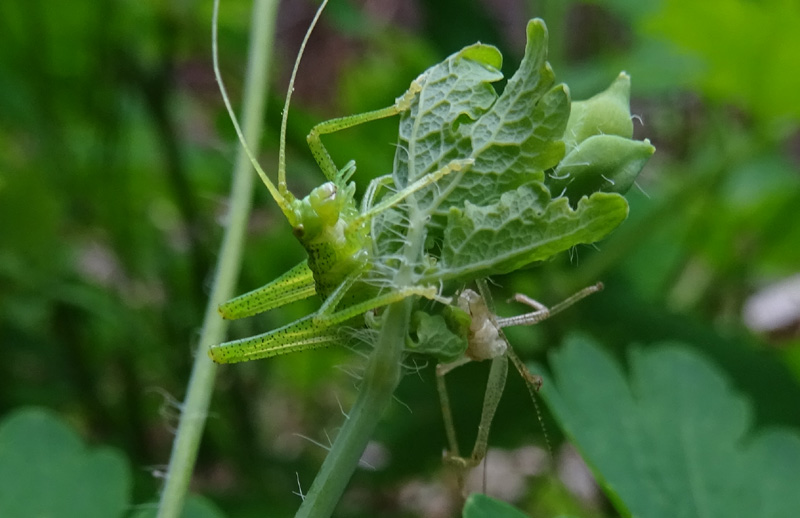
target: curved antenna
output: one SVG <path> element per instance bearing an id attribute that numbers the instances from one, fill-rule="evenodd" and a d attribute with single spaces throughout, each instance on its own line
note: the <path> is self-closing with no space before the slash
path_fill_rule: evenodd
<path id="1" fill-rule="evenodd" d="M 296 224 L 294 212 L 290 206 L 290 201 L 293 197 L 286 188 L 284 180 L 282 189 L 276 188 L 258 162 L 246 141 L 230 102 L 219 68 L 218 47 L 218 22 L 219 0 L 214 0 L 212 19 L 212 53 L 214 74 L 230 119 L 240 142 L 249 160 L 274 199 L 292 226 Z M 283 142 L 281 142 L 281 151 L 283 148 Z"/>
<path id="2" fill-rule="evenodd" d="M 305 35 L 300 47 L 292 72 L 289 83 L 282 115 L 279 150 L 278 179 L 278 189 L 282 192 L 286 192 L 285 147 L 287 122 L 291 98 L 294 88 L 295 79 L 304 50 L 312 32 L 324 9 L 327 4 L 328 0 L 323 0 L 316 12 L 314 17 Z"/>

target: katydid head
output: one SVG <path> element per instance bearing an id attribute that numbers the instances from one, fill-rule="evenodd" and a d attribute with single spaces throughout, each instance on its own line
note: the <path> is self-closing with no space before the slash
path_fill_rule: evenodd
<path id="1" fill-rule="evenodd" d="M 343 220 L 342 215 L 357 214 L 354 198 L 355 192 L 355 184 L 327 182 L 312 190 L 310 194 L 303 198 L 294 200 L 291 205 L 296 222 L 293 226 L 295 236 L 302 242 L 310 242 L 329 232 L 334 228 L 347 224 L 347 216 Z"/>

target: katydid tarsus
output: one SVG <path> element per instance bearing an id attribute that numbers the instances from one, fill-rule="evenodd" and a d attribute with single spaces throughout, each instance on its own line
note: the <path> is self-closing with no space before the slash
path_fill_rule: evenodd
<path id="1" fill-rule="evenodd" d="M 379 187 L 387 183 L 387 177 L 376 178 L 368 187 L 359 210 L 355 202 L 355 184 L 350 181 L 356 167 L 353 161 L 338 169 L 320 139 L 321 135 L 349 128 L 356 125 L 399 114 L 408 109 L 411 102 L 420 89 L 419 78 L 412 83 L 407 92 L 398 98 L 392 106 L 366 113 L 335 119 L 315 125 L 306 139 L 314 157 L 328 181 L 313 190 L 304 198 L 298 199 L 288 190 L 286 182 L 285 140 L 289 108 L 295 79 L 306 43 L 327 1 L 321 4 L 303 40 L 291 75 L 281 122 L 277 186 L 271 181 L 250 151 L 237 122 L 219 71 L 216 32 L 219 0 L 215 0 L 213 50 L 215 76 L 238 137 L 260 177 L 293 229 L 294 234 L 306 250 L 309 257 L 277 279 L 260 288 L 221 304 L 219 311 L 224 318 L 235 319 L 251 316 L 317 294 L 325 301 L 317 312 L 287 325 L 260 335 L 212 346 L 209 353 L 214 362 L 229 363 L 263 358 L 325 346 L 341 340 L 337 332 L 338 326 L 368 312 L 410 296 L 438 299 L 436 286 L 410 286 L 381 292 L 363 282 L 364 275 L 371 267 L 371 248 L 369 224 L 373 217 L 403 201 L 407 197 L 450 173 L 468 168 L 474 162 L 470 158 L 454 160 L 377 203 L 374 198 Z"/>

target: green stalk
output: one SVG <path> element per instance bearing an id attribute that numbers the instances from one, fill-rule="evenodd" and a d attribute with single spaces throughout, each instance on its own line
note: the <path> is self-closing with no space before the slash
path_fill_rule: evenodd
<path id="1" fill-rule="evenodd" d="M 240 269 L 246 227 L 252 202 L 254 180 L 251 165 L 243 149 L 239 146 L 234 167 L 229 220 L 220 249 L 219 260 L 204 318 L 200 340 L 181 415 L 158 511 L 158 518 L 177 518 L 182 512 L 207 415 L 217 367 L 205 353 L 209 345 L 224 341 L 228 325 L 217 313 L 217 306 L 233 296 Z M 277 7 L 277 0 L 255 0 L 251 19 L 249 55 L 242 110 L 243 134 L 256 154 L 263 127 L 263 113 L 267 91 Z"/>
<path id="2" fill-rule="evenodd" d="M 381 334 L 369 359 L 366 372 L 357 399 L 301 506 L 294 518 L 309 518 L 328 517 L 332 515 L 346 488 L 376 427 L 390 403 L 401 378 L 402 358 L 414 300 L 407 298 L 388 307 L 382 323 Z M 413 200 L 409 200 L 409 214 L 412 222 L 409 226 L 404 254 L 406 258 L 405 265 L 397 273 L 394 280 L 399 287 L 412 283 L 413 268 L 409 266 L 417 262 L 423 248 L 425 217 L 416 210 Z"/>
<path id="3" fill-rule="evenodd" d="M 390 403 L 401 376 L 401 360 L 410 317 L 412 300 L 409 298 L 388 307 L 379 340 L 371 357 L 358 397 L 301 506 L 295 517 L 327 517 L 332 515 L 383 413 Z"/>

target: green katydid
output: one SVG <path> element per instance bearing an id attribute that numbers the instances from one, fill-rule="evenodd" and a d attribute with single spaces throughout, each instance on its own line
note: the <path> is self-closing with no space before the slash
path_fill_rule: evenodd
<path id="1" fill-rule="evenodd" d="M 377 178 L 368 187 L 359 210 L 355 202 L 355 184 L 349 181 L 356 168 L 352 161 L 338 170 L 320 139 L 322 135 L 404 112 L 421 88 L 419 79 L 412 82 L 407 92 L 398 98 L 392 106 L 367 113 L 339 118 L 318 124 L 309 133 L 307 140 L 314 157 L 328 181 L 315 189 L 304 198 L 298 199 L 286 188 L 285 137 L 292 90 L 302 54 L 311 33 L 328 0 L 321 4 L 303 41 L 291 75 L 281 123 L 277 187 L 273 184 L 250 151 L 241 131 L 230 103 L 219 71 L 216 32 L 219 0 L 215 0 L 213 50 L 215 75 L 227 109 L 240 141 L 257 172 L 293 229 L 294 234 L 308 253 L 308 258 L 275 280 L 260 288 L 235 298 L 221 305 L 219 311 L 224 318 L 236 319 L 254 315 L 317 294 L 325 300 L 317 312 L 290 324 L 263 334 L 214 346 L 209 351 L 211 358 L 217 363 L 230 363 L 262 358 L 329 345 L 339 340 L 337 329 L 339 325 L 368 312 L 410 296 L 420 296 L 437 300 L 437 288 L 433 286 L 410 286 L 379 293 L 377 289 L 363 282 L 364 276 L 372 266 L 372 254 L 369 225 L 374 217 L 400 203 L 407 197 L 452 172 L 469 168 L 472 159 L 455 159 L 375 204 L 376 191 L 387 183 L 387 177 Z"/>

